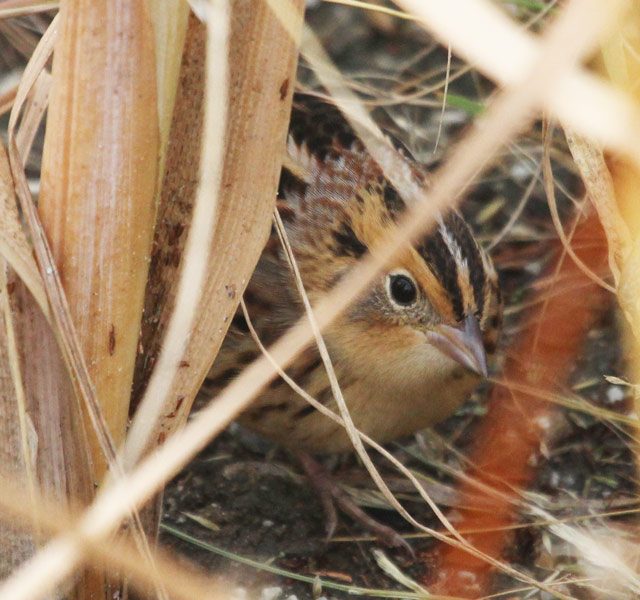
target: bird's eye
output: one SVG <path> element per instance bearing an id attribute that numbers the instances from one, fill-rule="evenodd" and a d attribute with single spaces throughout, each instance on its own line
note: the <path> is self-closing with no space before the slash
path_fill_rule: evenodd
<path id="1" fill-rule="evenodd" d="M 389 293 L 392 300 L 396 303 L 404 307 L 410 306 L 415 303 L 417 296 L 417 288 L 415 282 L 408 276 L 404 274 L 393 274 L 388 277 Z"/>

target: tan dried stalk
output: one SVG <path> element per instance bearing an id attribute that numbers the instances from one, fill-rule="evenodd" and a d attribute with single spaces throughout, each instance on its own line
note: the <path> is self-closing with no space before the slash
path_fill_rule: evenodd
<path id="1" fill-rule="evenodd" d="M 120 441 L 124 435 L 151 236 L 157 180 L 158 144 L 158 121 L 154 110 L 156 65 L 150 22 L 144 5 L 117 7 L 108 23 L 100 9 L 91 11 L 86 4 L 70 2 L 63 7 L 63 41 L 56 55 L 62 66 L 54 76 L 56 83 L 45 152 L 41 206 L 64 277 L 80 338 L 103 404 L 99 407 L 73 332 L 66 324 L 68 305 L 63 297 L 60 304 L 56 284 L 47 290 L 56 296 L 56 323 L 71 368 L 77 375 L 83 397 L 88 400 L 93 424 L 99 427 L 98 443 L 93 445 L 93 459 L 102 473 L 106 465 L 103 451 L 110 462 L 115 458 L 114 429 Z M 37 84 L 12 147 L 15 173 L 30 144 L 42 110 L 47 88 Z M 65 453 L 70 479 L 76 478 L 71 447 L 77 454 L 88 453 L 78 434 L 66 440 L 70 449 Z M 31 213 L 31 199 L 24 192 L 21 197 L 32 231 L 39 228 Z M 47 273 L 55 274 L 45 242 L 38 258 L 43 258 Z M 27 70 L 38 83 L 46 73 L 38 72 L 36 53 Z M 88 473 L 86 487 L 90 494 L 99 476 Z M 170 114 L 173 94 L 165 94 L 163 109 Z M 69 402 L 69 385 L 65 385 L 59 401 Z M 42 426 L 54 429 L 58 426 L 57 420 L 42 420 Z M 165 11 L 155 19 L 156 27 L 162 18 L 173 18 L 173 12 Z M 123 331 L 122 352 L 115 352 Z M 93 334 L 102 332 L 102 348 Z M 106 210 L 102 216 L 91 212 L 95 208 Z M 168 88 L 171 69 L 162 84 Z M 55 370 L 39 377 L 56 377 Z M 38 354 L 26 349 L 29 360 Z M 170 117 L 164 113 L 164 130 Z M 43 240 L 38 230 L 33 239 Z M 65 371 L 56 376 L 66 381 Z M 102 36 L 93 35 L 97 25 Z M 24 97 L 16 102 L 19 111 Z M 160 50 L 171 51 L 166 44 Z M 12 112 L 12 129 L 16 121 Z"/>
<path id="2" fill-rule="evenodd" d="M 94 3 L 89 0 L 67 0 L 61 4 L 59 36 L 53 63 L 53 81 L 42 166 L 40 214 L 62 282 L 83 354 L 110 434 L 116 445 L 123 442 L 128 415 L 129 400 L 155 214 L 155 199 L 160 139 L 157 111 L 156 68 L 152 23 L 143 2 Z M 94 440 L 92 453 L 97 483 L 102 480 L 106 467 L 103 451 Z"/>
<path id="3" fill-rule="evenodd" d="M 158 113 L 159 132 L 161 141 L 160 150 L 159 177 L 163 176 L 167 146 L 174 110 L 175 100 L 179 82 L 180 69 L 190 9 L 188 2 L 172 0 L 147 0 L 148 8 L 150 14 L 154 35 L 155 46 Z"/>
<path id="4" fill-rule="evenodd" d="M 38 484 L 63 505 L 77 508 L 88 504 L 94 496 L 94 479 L 89 453 L 89 444 L 78 404 L 75 400 L 75 392 L 57 342 L 47 319 L 22 280 L 10 274 L 9 284 L 12 315 L 14 319 L 20 366 L 23 376 L 26 401 L 27 420 L 32 437 L 30 444 L 37 468 Z M 77 578 L 74 592 L 69 598 L 101 597 L 104 590 L 104 579 L 95 570 Z"/>
<path id="5" fill-rule="evenodd" d="M 27 416 L 24 405 L 20 406 L 17 400 L 17 388 L 12 377 L 12 362 L 9 350 L 9 337 L 7 331 L 7 311 L 4 306 L 4 314 L 0 324 L 0 418 L 4 425 L 0 430 L 0 460 L 5 471 L 22 480 L 27 478 L 31 489 L 35 488 L 34 464 L 30 462 L 33 454 L 30 444 Z M 35 545 L 31 534 L 20 530 L 5 517 L 0 522 L 0 538 L 2 542 L 0 549 L 0 578 L 4 579 L 10 575 L 13 569 L 34 553 Z M 0 267 L 4 271 L 0 275 L 3 284 L 0 292 L 6 300 L 6 263 L 2 261 Z M 35 508 L 27 497 L 27 503 Z"/>
<path id="6" fill-rule="evenodd" d="M 46 415 L 57 403 L 62 403 L 62 412 L 54 412 L 51 418 L 40 419 L 37 433 L 54 441 L 54 451 L 44 453 L 48 459 L 40 462 L 43 472 L 43 484 L 45 488 L 58 489 L 60 480 L 68 486 L 60 492 L 67 500 L 87 502 L 94 494 L 95 478 L 87 439 L 82 420 L 82 408 L 78 400 L 82 400 L 95 431 L 98 443 L 114 473 L 121 475 L 122 470 L 116 459 L 115 445 L 109 432 L 91 380 L 56 267 L 52 257 L 50 247 L 35 209 L 23 168 L 33 136 L 46 106 L 49 74 L 44 70 L 57 34 L 59 17 L 56 16 L 34 51 L 27 65 L 17 91 L 9 122 L 8 138 L 10 159 L 16 193 L 21 203 L 29 228 L 49 304 L 43 312 L 45 316 L 50 315 L 49 323 L 59 347 L 44 345 L 34 348 L 28 347 L 38 336 L 24 338 L 26 346 L 22 347 L 25 364 L 24 368 L 35 382 L 32 387 L 37 391 L 43 382 L 49 387 L 53 384 L 60 393 L 52 398 L 36 395 L 34 411 L 43 408 Z M 149 549 L 144 538 L 138 516 L 134 513 L 134 536 L 143 553 L 150 559 Z M 29 335 L 43 327 L 40 315 L 34 314 L 35 326 L 28 325 L 25 330 Z M 52 367 L 45 372 L 32 374 L 28 361 Z M 91 585 L 103 588 L 99 574 L 93 570 L 87 578 Z M 61 350 L 68 372 L 60 371 L 59 349 Z M 20 309 L 31 305 L 32 300 L 28 298 L 23 302 L 15 304 Z M 84 594 L 83 586 L 77 586 L 76 591 L 81 598 Z M 43 334 L 46 340 L 52 337 L 48 328 Z M 15 126 L 24 107 L 19 129 Z M 68 393 L 71 389 L 78 395 L 78 399 Z M 60 424 L 55 418 L 60 415 L 64 421 Z"/>
<path id="7" fill-rule="evenodd" d="M 9 164 L 4 146 L 0 143 L 0 224 L 0 254 L 18 274 L 37 302 L 44 314 L 48 316 L 49 308 L 43 283 L 28 240 L 20 222 Z"/>
<path id="8" fill-rule="evenodd" d="M 17 85 L 11 88 L 2 94 L 0 94 L 0 116 L 10 111 L 12 107 L 15 97 L 17 90 Z"/>
<path id="9" fill-rule="evenodd" d="M 609 248 L 609 265 L 617 286 L 620 280 L 620 270 L 621 266 L 631 250 L 631 236 L 629 228 L 622 218 L 617 202 L 614 185 L 611 174 L 607 166 L 602 148 L 577 133 L 569 127 L 564 127 L 567 142 L 573 158 L 578 168 L 590 198 L 595 207 L 606 234 Z"/>
<path id="10" fill-rule="evenodd" d="M 551 146 L 553 129 L 546 124 L 543 128 L 543 153 L 541 162 L 543 169 L 543 182 L 548 205 L 552 221 L 558 236 L 566 252 L 580 270 L 590 279 L 598 285 L 609 292 L 615 294 L 616 292 L 615 288 L 601 277 L 588 268 L 580 259 L 571 245 L 571 241 L 567 236 L 564 230 L 557 205 L 555 193 L 555 181 L 552 169 L 551 156 Z M 599 210 L 598 215 L 601 221 L 602 219 L 601 214 Z M 611 248 L 611 240 L 609 240 L 609 248 Z M 555 291 L 559 287 L 554 287 Z"/>
<path id="11" fill-rule="evenodd" d="M 25 177 L 13 132 L 20 107 L 12 112 L 9 130 L 9 141 L 12 145 L 11 158 L 13 179 L 9 176 L 3 150 L 2 157 L 4 190 L 3 199 L 3 224 L 0 247 L 4 257 L 15 269 L 20 279 L 10 272 L 7 289 L 11 290 L 10 301 L 15 328 L 16 346 L 19 350 L 19 365 L 14 365 L 14 389 L 24 388 L 25 404 L 17 407 L 17 418 L 27 423 L 29 451 L 35 459 L 38 484 L 64 505 L 70 503 L 84 505 L 93 497 L 93 477 L 88 454 L 88 443 L 77 403 L 69 400 L 74 398 L 73 388 L 48 321 L 50 313 L 44 285 L 18 218 L 13 189 L 21 190 L 23 199 L 28 196 Z M 21 106 L 27 98 L 27 91 L 35 81 L 46 60 L 55 29 L 49 28 L 33 57 L 33 67 L 25 70 L 26 85 L 21 84 L 16 95 L 16 105 Z M 94 571 L 78 578 L 74 597 L 102 594 L 104 585 L 101 577 Z M 29 115 L 37 108 L 33 102 L 24 117 L 24 123 L 34 122 Z M 12 427 L 18 428 L 18 421 L 6 421 L 7 431 Z M 20 385 L 19 376 L 15 371 L 16 366 L 20 368 L 24 386 Z M 22 477 L 30 480 L 27 463 Z M 23 147 L 25 151 L 30 143 L 26 135 Z M 8 397 L 18 399 L 17 395 Z"/>
<path id="12" fill-rule="evenodd" d="M 207 103 L 211 121 L 204 124 L 203 161 L 199 164 L 202 106 L 199 99 L 202 87 L 204 29 L 195 19 L 191 20 L 183 64 L 182 87 L 179 91 L 155 247 L 142 342 L 149 367 L 154 365 L 162 341 L 162 353 L 144 401 L 136 415 L 127 442 L 127 461 L 130 465 L 184 424 L 194 398 L 218 350 L 268 235 L 284 148 L 295 73 L 297 36 L 290 37 L 266 3 L 248 3 L 236 0 L 231 3 L 229 50 L 229 87 L 227 124 L 224 133 L 224 163 L 214 231 L 207 232 L 203 217 L 196 217 L 193 226 L 190 222 L 198 165 L 201 170 L 202 185 L 196 206 L 213 202 L 215 193 L 211 186 L 216 167 L 210 145 L 216 143 L 217 125 L 223 114 L 216 103 Z M 280 4 L 298 32 L 302 21 L 303 2 L 296 0 Z M 178 291 L 174 290 L 178 272 L 178 260 L 184 250 Z M 205 278 L 200 291 L 200 272 Z M 216 53 L 211 53 L 208 60 L 216 60 Z M 184 344 L 188 338 L 189 344 L 183 354 Z M 215 87 L 208 94 L 220 93 Z"/>
<path id="13" fill-rule="evenodd" d="M 184 246 L 198 184 L 204 109 L 203 104 L 205 76 L 206 40 L 206 26 L 192 13 L 189 18 L 181 64 L 180 73 L 165 165 L 165 170 L 158 210 L 157 223 L 146 291 L 139 352 L 135 373 L 132 397 L 132 409 L 138 405 L 155 365 L 171 310 L 174 287 Z"/>
<path id="14" fill-rule="evenodd" d="M 24 116 L 19 129 L 16 134 L 16 146 L 24 164 L 27 164 L 28 158 L 35 136 L 42 121 L 43 115 L 47 108 L 51 82 L 51 75 L 47 70 L 43 69 L 39 74 L 32 88 L 28 99 L 24 109 Z"/>

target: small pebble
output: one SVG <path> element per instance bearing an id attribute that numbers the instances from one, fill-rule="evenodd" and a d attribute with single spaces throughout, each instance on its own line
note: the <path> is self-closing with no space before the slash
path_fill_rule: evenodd
<path id="1" fill-rule="evenodd" d="M 277 600 L 281 595 L 283 591 L 281 587 L 267 587 L 262 590 L 260 595 L 259 600 Z"/>
<path id="2" fill-rule="evenodd" d="M 513 164 L 510 170 L 510 174 L 512 178 L 518 181 L 522 181 L 530 179 L 532 175 L 532 172 L 530 167 L 522 162 L 518 162 Z"/>
<path id="3" fill-rule="evenodd" d="M 625 396 L 624 391 L 618 386 L 612 386 L 606 391 L 607 400 L 611 403 L 616 403 L 622 400 Z"/>

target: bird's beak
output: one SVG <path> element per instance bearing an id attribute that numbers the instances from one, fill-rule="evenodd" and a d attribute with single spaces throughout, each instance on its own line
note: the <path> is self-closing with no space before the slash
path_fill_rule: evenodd
<path id="1" fill-rule="evenodd" d="M 488 376 L 486 354 L 478 321 L 474 314 L 468 314 L 462 325 L 458 327 L 443 325 L 429 331 L 427 335 L 430 343 L 446 355 L 471 370 L 485 377 Z"/>

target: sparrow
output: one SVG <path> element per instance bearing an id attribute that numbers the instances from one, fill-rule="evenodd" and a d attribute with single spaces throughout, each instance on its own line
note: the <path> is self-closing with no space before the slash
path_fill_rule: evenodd
<path id="1" fill-rule="evenodd" d="M 440 217 L 434 229 L 406 250 L 324 334 L 341 389 L 356 427 L 377 441 L 384 442 L 412 434 L 454 413 L 486 373 L 498 342 L 502 317 L 502 303 L 495 269 L 459 212 L 452 210 Z M 285 159 L 281 174 L 277 206 L 311 304 L 333 288 L 397 220 L 406 208 L 402 198 L 361 143 L 335 105 L 310 95 L 295 95 Z M 241 423 L 265 437 L 285 446 L 317 454 L 343 452 L 352 446 L 342 427 L 311 407 L 281 378 L 276 378 L 240 419 Z M 244 294 L 251 322 L 264 346 L 276 340 L 302 316 L 304 309 L 282 246 L 274 229 Z M 208 377 L 207 387 L 214 390 L 224 386 L 260 353 L 242 313 L 239 309 Z M 337 410 L 326 371 L 316 348 L 306 350 L 285 372 L 312 396 L 330 408 Z M 427 176 L 403 148 L 419 178 Z"/>
<path id="2" fill-rule="evenodd" d="M 380 443 L 406 436 L 425 428 L 454 413 L 488 371 L 498 343 L 502 319 L 502 302 L 496 272 L 488 255 L 481 248 L 461 214 L 453 209 L 440 216 L 432 230 L 409 246 L 323 334 L 346 403 L 356 427 Z M 311 304 L 330 291 L 377 242 L 395 224 L 406 209 L 405 202 L 334 104 L 314 96 L 296 93 L 278 191 L 277 207 Z M 344 428 L 306 403 L 281 377 L 274 379 L 239 419 L 240 423 L 264 437 L 305 455 L 343 452 L 353 449 Z M 268 347 L 305 313 L 285 252 L 274 228 L 243 296 L 250 320 L 263 345 Z M 239 308 L 206 382 L 207 391 L 216 393 L 261 353 Z M 338 411 L 325 368 L 316 347 L 309 347 L 285 371 L 309 395 L 333 410 Z M 392 140 L 407 160 L 416 181 L 424 182 L 429 176 L 402 145 Z"/>

